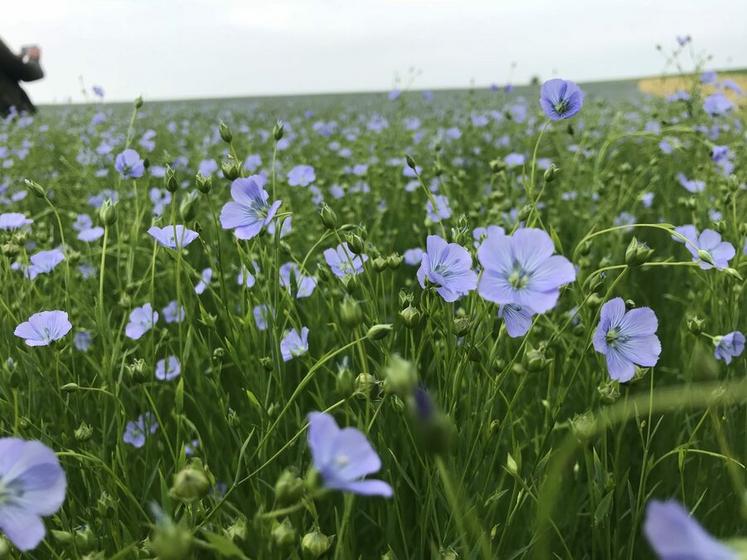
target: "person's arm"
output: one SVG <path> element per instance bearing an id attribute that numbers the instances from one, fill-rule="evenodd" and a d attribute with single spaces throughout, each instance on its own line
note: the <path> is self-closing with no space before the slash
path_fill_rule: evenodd
<path id="1" fill-rule="evenodd" d="M 0 40 L 0 70 L 10 78 L 19 81 L 34 81 L 42 78 L 44 74 L 42 69 L 38 61 L 31 60 L 25 63 L 22 58 L 14 53 Z"/>

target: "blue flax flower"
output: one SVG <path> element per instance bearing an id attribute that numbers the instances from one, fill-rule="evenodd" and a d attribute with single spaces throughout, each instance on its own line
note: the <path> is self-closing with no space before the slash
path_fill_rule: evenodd
<path id="1" fill-rule="evenodd" d="M 646 517 L 644 523 L 644 533 L 650 545 L 661 560 L 737 560 L 738 556 L 735 552 L 714 538 L 677 502 L 673 500 L 663 502 L 652 499 L 646 509 Z"/>
<path id="2" fill-rule="evenodd" d="M 493 234 L 488 236 L 478 249 L 478 258 L 484 270 L 478 285 L 478 293 L 485 299 L 501 305 L 512 304 L 520 306 L 533 313 L 543 313 L 551 309 L 556 305 L 562 286 L 575 280 L 575 268 L 564 256 L 553 254 L 555 249 L 552 239 L 546 232 L 533 228 L 520 228 L 511 236 Z"/>
<path id="3" fill-rule="evenodd" d="M 476 288 L 477 284 L 477 273 L 472 270 L 472 257 L 465 248 L 455 243 L 449 243 L 441 237 L 434 235 L 427 236 L 426 251 L 423 255 L 417 275 L 421 287 L 426 288 L 426 281 L 435 286 L 438 294 L 447 302 L 453 302 Z"/>
<path id="4" fill-rule="evenodd" d="M 283 361 L 287 362 L 297 357 L 304 355 L 308 350 L 308 339 L 309 329 L 303 326 L 299 334 L 299 331 L 295 329 L 288 330 L 280 343 L 280 348 Z"/>
<path id="5" fill-rule="evenodd" d="M 200 234 L 183 226 L 185 225 L 168 225 L 161 228 L 154 226 L 148 229 L 148 234 L 156 240 L 161 246 L 172 249 L 181 249 L 187 246 L 195 240 Z"/>
<path id="6" fill-rule="evenodd" d="M 225 204 L 222 209 L 220 217 L 222 229 L 233 229 L 236 237 L 242 240 L 252 239 L 271 223 L 282 201 L 268 202 L 269 194 L 261 185 L 263 180 L 258 180 L 258 175 L 246 178 L 239 178 L 233 181 L 231 187 L 231 194 L 233 201 Z"/>
<path id="7" fill-rule="evenodd" d="M 583 104 L 584 96 L 583 92 L 578 85 L 571 81 L 560 79 L 552 79 L 547 81 L 542 85 L 540 93 L 540 105 L 543 111 L 551 120 L 555 121 L 570 118 L 577 114 L 580 110 Z"/>
<path id="8" fill-rule="evenodd" d="M 618 297 L 606 302 L 601 309 L 600 322 L 594 334 L 593 343 L 596 351 L 605 355 L 609 374 L 612 379 L 622 382 L 626 382 L 632 379 L 635 373 L 635 365 L 653 367 L 657 363 L 661 350 L 661 344 L 655 333 L 658 326 L 657 317 L 651 308 L 644 307 L 626 311 L 624 300 Z"/>
<path id="9" fill-rule="evenodd" d="M 721 236 L 718 232 L 710 229 L 705 229 L 700 235 L 694 225 L 686 225 L 675 228 L 675 231 L 687 239 L 686 247 L 693 257 L 693 261 L 698 263 L 701 269 L 706 270 L 713 268 L 723 270 L 729 266 L 729 261 L 735 256 L 736 252 L 734 246 L 728 242 L 722 241 Z M 674 236 L 674 241 L 683 242 L 681 238 Z"/>
<path id="10" fill-rule="evenodd" d="M 134 179 L 142 177 L 145 171 L 144 162 L 136 151 L 132 149 L 127 149 L 116 156 L 115 163 L 115 168 L 121 175 L 124 179 Z"/>
<path id="11" fill-rule="evenodd" d="M 309 424 L 308 441 L 314 465 L 321 476 L 326 488 L 350 492 L 361 495 L 391 497 L 393 493 L 391 486 L 384 481 L 362 479 L 367 475 L 377 472 L 381 467 L 381 460 L 363 433 L 355 428 L 340 429 L 331 414 L 319 412 L 313 412 L 308 415 Z"/>
<path id="12" fill-rule="evenodd" d="M 41 517 L 55 514 L 64 502 L 67 483 L 65 474 L 55 453 L 41 442 L 8 437 L 0 439 L 0 531 L 21 551 L 28 551 L 36 548 L 43 539 L 46 532 Z"/>
<path id="13" fill-rule="evenodd" d="M 725 335 L 716 337 L 714 339 L 715 349 L 714 354 L 717 359 L 723 360 L 726 364 L 730 364 L 733 358 L 740 356 L 744 350 L 745 346 L 745 336 L 740 331 L 734 331 Z"/>
<path id="14" fill-rule="evenodd" d="M 159 318 L 158 312 L 153 309 L 149 302 L 144 305 L 134 309 L 130 314 L 128 323 L 126 327 L 125 333 L 127 337 L 134 340 L 138 340 L 156 324 Z"/>
<path id="15" fill-rule="evenodd" d="M 31 315 L 28 320 L 18 325 L 13 333 L 17 336 L 23 338 L 28 346 L 46 346 L 57 340 L 63 338 L 72 328 L 66 312 L 56 310 L 54 311 L 44 311 Z"/>

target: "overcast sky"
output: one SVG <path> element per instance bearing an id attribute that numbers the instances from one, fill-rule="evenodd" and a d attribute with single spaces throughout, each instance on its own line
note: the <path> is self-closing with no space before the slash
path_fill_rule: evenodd
<path id="1" fill-rule="evenodd" d="M 393 86 L 396 75 L 407 76 L 410 66 L 420 70 L 413 87 L 421 89 L 526 82 L 534 73 L 544 78 L 557 75 L 578 81 L 647 75 L 661 72 L 665 57 L 654 48 L 657 43 L 673 47 L 676 35 L 691 34 L 696 53 L 711 52 L 714 68 L 747 67 L 747 0 L 161 0 L 34 0 L 30 2 L 3 1 L 0 35 L 13 49 L 36 42 L 42 47 L 46 79 L 27 87 L 36 102 L 82 100 L 80 83 L 102 85 L 109 100 L 129 100 L 141 93 L 146 99 L 155 99 L 346 91 L 386 90 Z"/>

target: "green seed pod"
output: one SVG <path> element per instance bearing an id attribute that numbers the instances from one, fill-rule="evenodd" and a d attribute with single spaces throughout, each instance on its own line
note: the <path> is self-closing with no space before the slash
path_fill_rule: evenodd
<path id="1" fill-rule="evenodd" d="M 386 256 L 386 263 L 388 268 L 392 270 L 398 269 L 402 264 L 404 260 L 403 256 L 396 253 Z"/>
<path id="2" fill-rule="evenodd" d="M 189 558 L 193 543 L 193 536 L 191 532 L 184 527 L 170 520 L 158 523 L 151 544 L 151 548 L 157 555 L 160 560 L 184 560 Z"/>
<path id="3" fill-rule="evenodd" d="M 462 337 L 469 333 L 472 326 L 472 322 L 470 318 L 465 316 L 459 316 L 454 319 L 453 324 L 453 331 L 458 337 Z"/>
<path id="4" fill-rule="evenodd" d="M 367 332 L 366 337 L 371 340 L 379 340 L 385 338 L 389 333 L 393 331 L 393 326 L 390 324 L 376 324 L 369 328 Z"/>
<path id="5" fill-rule="evenodd" d="M 221 138 L 225 143 L 230 144 L 233 138 L 232 132 L 229 126 L 225 122 L 221 121 L 219 125 L 219 133 Z"/>
<path id="6" fill-rule="evenodd" d="M 409 304 L 406 308 L 399 312 L 399 315 L 403 322 L 407 327 L 412 329 L 418 325 L 420 321 L 422 316 L 419 310 L 415 307 Z"/>
<path id="7" fill-rule="evenodd" d="M 315 530 L 304 535 L 301 542 L 301 547 L 304 558 L 308 560 L 315 560 L 319 558 L 327 552 L 331 548 L 333 539 L 325 535 L 319 531 Z"/>
<path id="8" fill-rule="evenodd" d="M 413 363 L 400 357 L 399 355 L 395 354 L 391 358 L 389 364 L 384 370 L 384 389 L 389 393 L 395 394 L 405 398 L 410 395 L 417 384 L 418 380 L 418 376 L 417 371 Z"/>
<path id="9" fill-rule="evenodd" d="M 687 319 L 687 327 L 690 333 L 694 335 L 699 335 L 703 332 L 703 328 L 705 324 L 705 320 L 696 316 L 694 316 Z"/>
<path id="10" fill-rule="evenodd" d="M 354 383 L 355 391 L 357 394 L 368 397 L 372 395 L 375 387 L 376 387 L 376 380 L 371 374 L 365 373 L 360 373 L 356 378 Z"/>
<path id="11" fill-rule="evenodd" d="M 352 372 L 348 368 L 344 368 L 337 372 L 335 383 L 335 388 L 337 393 L 342 397 L 346 398 L 352 395 L 354 391 L 354 380 Z"/>
<path id="12" fill-rule="evenodd" d="M 340 305 L 339 308 L 340 317 L 343 325 L 352 328 L 357 326 L 364 320 L 363 311 L 359 303 L 349 295 L 346 295 Z"/>
<path id="13" fill-rule="evenodd" d="M 299 477 L 295 471 L 287 469 L 282 472 L 275 485 L 274 489 L 276 500 L 280 506 L 284 506 L 297 503 L 303 495 L 304 489 L 304 481 Z"/>
<path id="14" fill-rule="evenodd" d="M 592 412 L 588 412 L 575 415 L 570 421 L 571 430 L 578 440 L 582 442 L 586 441 L 595 435 L 596 425 L 596 421 Z"/>
<path id="15" fill-rule="evenodd" d="M 282 522 L 275 524 L 271 532 L 272 541 L 278 548 L 289 548 L 294 545 L 297 539 L 297 533 L 295 529 L 288 518 L 284 518 Z"/>
<path id="16" fill-rule="evenodd" d="M 210 487 L 210 481 L 204 469 L 194 463 L 179 471 L 174 477 L 174 481 L 172 487 L 169 492 L 169 495 L 186 503 L 189 503 L 202 498 L 208 494 Z"/>

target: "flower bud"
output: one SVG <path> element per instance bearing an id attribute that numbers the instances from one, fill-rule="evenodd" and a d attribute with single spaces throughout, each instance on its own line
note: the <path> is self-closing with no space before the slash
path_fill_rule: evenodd
<path id="1" fill-rule="evenodd" d="M 27 189 L 34 195 L 40 198 L 46 198 L 47 194 L 45 188 L 38 183 L 29 179 L 24 179 L 24 183 Z"/>
<path id="2" fill-rule="evenodd" d="M 366 337 L 371 340 L 379 340 L 385 338 L 389 333 L 393 331 L 393 326 L 390 324 L 376 324 L 369 328 L 367 332 Z"/>
<path id="3" fill-rule="evenodd" d="M 344 368 L 337 372 L 337 376 L 335 378 L 335 389 L 339 395 L 346 398 L 353 394 L 354 389 L 353 382 L 353 372 L 346 368 Z"/>
<path id="4" fill-rule="evenodd" d="M 406 163 L 409 168 L 417 172 L 417 167 L 414 159 L 408 154 L 406 154 L 405 157 Z"/>
<path id="5" fill-rule="evenodd" d="M 144 359 L 136 359 L 132 362 L 125 365 L 125 370 L 132 383 L 137 384 L 148 381 L 150 377 L 150 372 L 146 371 Z"/>
<path id="6" fill-rule="evenodd" d="M 164 175 L 164 179 L 163 180 L 164 184 L 164 188 L 171 193 L 177 192 L 179 186 L 174 169 L 168 166 Z"/>
<path id="7" fill-rule="evenodd" d="M 506 169 L 506 162 L 502 159 L 494 159 L 489 162 L 490 169 L 494 174 L 498 174 Z"/>
<path id="8" fill-rule="evenodd" d="M 198 196 L 196 192 L 189 192 L 183 199 L 180 205 L 179 211 L 182 218 L 185 222 L 192 221 L 195 215 L 195 209 L 194 204 Z"/>
<path id="9" fill-rule="evenodd" d="M 182 501 L 188 503 L 197 500 L 206 496 L 210 488 L 210 482 L 208 477 L 201 465 L 193 463 L 178 472 L 174 477 L 174 482 L 172 487 L 169 492 L 169 495 Z"/>
<path id="10" fill-rule="evenodd" d="M 234 542 L 239 541 L 246 541 L 249 534 L 246 518 L 241 517 L 225 529 L 225 534 L 230 540 Z"/>
<path id="11" fill-rule="evenodd" d="M 384 370 L 384 387 L 387 392 L 399 395 L 404 398 L 411 394 L 417 384 L 418 378 L 417 372 L 414 364 L 402 358 L 398 355 L 394 353 L 388 365 Z"/>
<path id="12" fill-rule="evenodd" d="M 286 469 L 281 474 L 276 483 L 274 488 L 276 500 L 280 506 L 290 505 L 298 502 L 303 495 L 304 487 L 304 481 L 293 471 Z"/>
<path id="13" fill-rule="evenodd" d="M 385 271 L 387 268 L 387 261 L 384 257 L 378 256 L 371 261 L 374 270 L 379 273 Z"/>
<path id="14" fill-rule="evenodd" d="M 697 336 L 703 332 L 703 328 L 705 324 L 705 320 L 696 316 L 694 316 L 687 319 L 687 327 L 690 333 Z"/>
<path id="15" fill-rule="evenodd" d="M 408 305 L 407 307 L 399 312 L 399 316 L 407 327 L 412 329 L 419 324 L 422 315 L 418 309 L 412 305 Z"/>
<path id="16" fill-rule="evenodd" d="M 103 203 L 99 210 L 99 219 L 101 223 L 105 226 L 110 226 L 116 223 L 117 217 L 117 204 L 110 199 L 106 199 Z"/>
<path id="17" fill-rule="evenodd" d="M 210 176 L 206 177 L 199 173 L 195 177 L 196 188 L 203 194 L 208 194 L 212 189 L 212 177 Z"/>
<path id="18" fill-rule="evenodd" d="M 342 323 L 346 326 L 352 328 L 358 326 L 363 320 L 363 312 L 361 306 L 355 299 L 348 295 L 346 295 L 340 305 L 339 310 Z"/>
<path id="19" fill-rule="evenodd" d="M 276 142 L 282 139 L 284 134 L 284 123 L 281 121 L 277 121 L 273 128 L 272 134 L 274 139 Z"/>
<path id="20" fill-rule="evenodd" d="M 78 428 L 74 431 L 74 435 L 75 439 L 79 442 L 86 442 L 91 438 L 93 434 L 93 427 L 85 422 L 82 422 Z"/>
<path id="21" fill-rule="evenodd" d="M 360 373 L 356 378 L 354 383 L 355 393 L 367 397 L 372 395 L 375 387 L 376 387 L 376 380 L 371 374 L 365 373 Z"/>
<path id="22" fill-rule="evenodd" d="M 636 237 L 633 237 L 630 242 L 625 252 L 625 263 L 632 267 L 637 267 L 647 262 L 653 253 L 653 249 L 649 248 L 647 244 L 638 241 Z"/>
<path id="23" fill-rule="evenodd" d="M 60 388 L 61 392 L 65 393 L 66 394 L 76 392 L 80 387 L 77 383 L 73 382 L 62 385 Z"/>
<path id="24" fill-rule="evenodd" d="M 612 380 L 607 380 L 601 384 L 597 387 L 597 391 L 599 395 L 603 402 L 610 404 L 614 402 L 619 398 L 620 394 L 620 386 L 619 382 Z"/>
<path id="25" fill-rule="evenodd" d="M 222 161 L 221 166 L 221 170 L 225 178 L 232 181 L 236 179 L 240 176 L 241 170 L 241 165 L 232 158 L 227 158 Z"/>
<path id="26" fill-rule="evenodd" d="M 326 553 L 331 547 L 333 539 L 325 535 L 319 531 L 315 530 L 304 535 L 301 543 L 301 547 L 304 558 L 308 560 L 316 560 Z"/>
<path id="27" fill-rule="evenodd" d="M 134 102 L 134 106 L 136 110 L 141 108 L 143 105 L 143 100 L 142 96 L 139 96 L 135 98 Z"/>
<path id="28" fill-rule="evenodd" d="M 457 337 L 462 337 L 466 335 L 470 330 L 472 326 L 472 322 L 469 317 L 463 316 L 457 316 L 453 322 L 453 331 Z"/>
<path id="29" fill-rule="evenodd" d="M 350 233 L 345 237 L 351 252 L 357 255 L 359 255 L 363 253 L 365 249 L 365 243 L 361 236 L 353 233 Z"/>
<path id="30" fill-rule="evenodd" d="M 225 122 L 221 121 L 219 125 L 219 133 L 221 138 L 225 143 L 230 144 L 233 138 L 232 132 L 229 126 Z"/>
<path id="31" fill-rule="evenodd" d="M 699 258 L 706 263 L 712 265 L 710 266 L 715 266 L 715 264 L 713 260 L 713 258 L 709 251 L 702 249 L 698 249 L 697 253 Z"/>
<path id="32" fill-rule="evenodd" d="M 585 413 L 575 415 L 570 421 L 570 426 L 573 434 L 582 442 L 587 440 L 594 436 L 596 427 L 596 422 L 592 412 L 587 412 Z"/>
<path id="33" fill-rule="evenodd" d="M 280 548 L 288 548 L 294 545 L 297 538 L 297 534 L 295 529 L 287 517 L 282 522 L 276 523 L 271 532 L 271 536 L 274 544 Z"/>
<path id="34" fill-rule="evenodd" d="M 151 548 L 157 555 L 160 560 L 183 560 L 190 557 L 190 552 L 192 548 L 193 538 L 192 534 L 184 527 L 175 523 L 170 520 L 158 522 L 151 544 Z"/>
<path id="35" fill-rule="evenodd" d="M 338 223 L 338 219 L 336 214 L 330 206 L 323 202 L 319 215 L 322 223 L 327 229 L 333 230 L 337 228 Z"/>
<path id="36" fill-rule="evenodd" d="M 554 181 L 554 180 L 560 172 L 560 170 L 553 162 L 545 171 L 543 177 L 545 182 L 550 183 Z"/>
<path id="37" fill-rule="evenodd" d="M 386 256 L 386 264 L 389 269 L 394 270 L 398 269 L 402 264 L 404 260 L 403 256 L 396 253 Z"/>

